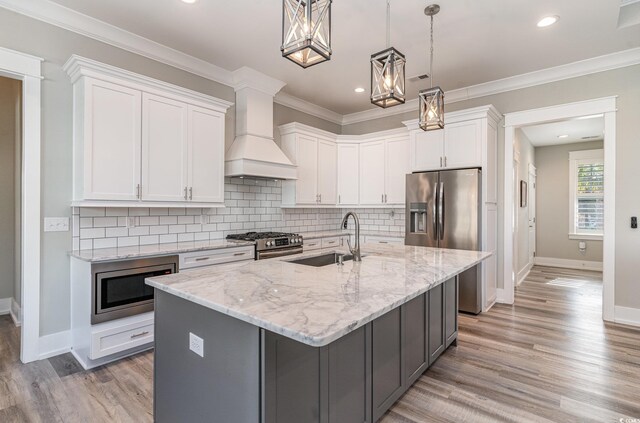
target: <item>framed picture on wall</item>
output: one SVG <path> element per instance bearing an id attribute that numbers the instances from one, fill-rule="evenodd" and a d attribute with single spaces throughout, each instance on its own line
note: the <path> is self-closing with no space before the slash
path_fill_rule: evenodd
<path id="1" fill-rule="evenodd" d="M 528 191 L 527 182 L 521 179 L 520 184 L 520 207 L 527 207 Z"/>

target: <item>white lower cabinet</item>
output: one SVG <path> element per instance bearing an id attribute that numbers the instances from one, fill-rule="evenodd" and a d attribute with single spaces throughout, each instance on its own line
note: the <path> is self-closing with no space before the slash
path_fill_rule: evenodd
<path id="1" fill-rule="evenodd" d="M 180 254 L 179 257 L 179 267 L 180 271 L 207 266 L 255 259 L 255 248 L 252 246 L 244 246 L 240 247 L 228 248 L 214 250 L 198 251 Z"/>
<path id="2" fill-rule="evenodd" d="M 338 247 L 342 245 L 341 240 L 342 242 L 342 237 L 331 237 L 329 238 L 322 238 L 322 248 L 333 248 Z"/>
<path id="3" fill-rule="evenodd" d="M 95 360 L 118 353 L 148 344 L 152 343 L 154 339 L 154 322 L 153 311 L 145 314 L 115 321 L 94 325 L 91 330 L 91 338 L 89 356 L 90 359 Z"/>
<path id="4" fill-rule="evenodd" d="M 312 239 L 308 240 L 304 239 L 303 242 L 303 252 L 321 249 L 322 247 L 322 240 L 323 239 L 320 238 L 316 239 Z"/>
<path id="5" fill-rule="evenodd" d="M 364 242 L 366 243 L 389 244 L 404 245 L 404 238 L 389 237 L 379 236 L 372 236 L 368 235 L 364 237 Z"/>

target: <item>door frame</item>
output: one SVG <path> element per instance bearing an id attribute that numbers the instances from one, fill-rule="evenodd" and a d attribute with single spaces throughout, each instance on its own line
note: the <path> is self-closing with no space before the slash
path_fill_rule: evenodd
<path id="1" fill-rule="evenodd" d="M 39 359 L 40 319 L 40 290 L 41 200 L 41 65 L 43 59 L 16 51 L 0 47 L 0 75 L 22 81 L 22 145 L 21 224 L 22 245 L 21 254 L 21 307 L 22 313 L 20 359 L 24 364 Z M 26 258 L 30 258 L 26 267 Z"/>
<path id="2" fill-rule="evenodd" d="M 604 220 L 603 255 L 603 319 L 607 321 L 615 321 L 615 202 L 616 136 L 616 108 L 617 96 L 606 97 L 505 114 L 505 128 L 504 147 L 505 151 L 504 192 L 505 210 L 512 210 L 515 200 L 513 192 L 515 182 L 513 178 L 514 143 L 516 129 L 521 127 L 592 115 L 600 114 L 604 116 L 605 213 Z M 513 264 L 513 236 L 508 236 L 514 229 L 513 215 L 505 212 L 503 225 L 505 234 L 503 238 L 504 264 L 502 271 L 504 286 L 500 301 L 512 305 L 514 301 L 515 274 Z"/>
<path id="3" fill-rule="evenodd" d="M 533 267 L 536 255 L 537 239 L 537 209 L 536 211 L 537 203 L 537 167 L 529 162 L 528 171 L 528 198 L 527 202 L 528 208 L 528 222 L 531 226 L 531 215 L 533 210 L 534 227 L 533 236 L 533 254 L 531 254 L 531 230 L 528 231 L 528 251 L 530 260 L 528 263 L 528 271 Z"/>

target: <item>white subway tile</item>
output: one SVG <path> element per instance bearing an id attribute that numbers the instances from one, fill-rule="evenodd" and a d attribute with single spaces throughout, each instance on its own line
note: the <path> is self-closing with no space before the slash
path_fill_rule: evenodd
<path id="1" fill-rule="evenodd" d="M 159 238 L 159 243 L 173 243 L 177 242 L 177 234 L 166 234 L 164 235 L 160 235 Z"/>
<path id="2" fill-rule="evenodd" d="M 116 227 L 117 225 L 117 217 L 96 217 L 94 218 L 93 219 L 93 226 L 96 227 Z"/>
<path id="3" fill-rule="evenodd" d="M 180 233 L 182 234 L 178 234 L 178 242 L 183 242 L 194 241 L 194 234 L 192 233 Z"/>
<path id="4" fill-rule="evenodd" d="M 192 233 L 194 232 L 198 232 L 202 231 L 202 225 L 200 224 L 192 224 L 190 225 L 186 225 L 186 232 Z"/>
<path id="5" fill-rule="evenodd" d="M 178 224 L 193 224 L 194 222 L 194 216 L 178 216 Z"/>
<path id="6" fill-rule="evenodd" d="M 81 228 L 80 231 L 80 238 L 82 239 L 99 238 L 104 238 L 105 236 L 105 229 L 103 228 L 84 228 L 86 229 Z"/>
<path id="7" fill-rule="evenodd" d="M 152 235 L 168 234 L 168 226 L 166 225 L 162 225 L 158 226 L 150 226 L 149 229 L 149 234 Z"/>
<path id="8" fill-rule="evenodd" d="M 147 226 L 137 226 L 139 227 L 129 228 L 129 236 L 142 236 L 149 235 L 149 227 Z"/>
<path id="9" fill-rule="evenodd" d="M 132 237 L 119 237 L 117 242 L 117 246 L 120 247 L 135 246 L 139 245 L 139 237 L 134 236 Z"/>
<path id="10" fill-rule="evenodd" d="M 108 207 L 110 208 L 106 208 L 106 216 L 119 217 L 128 216 L 128 208 L 122 207 Z"/>
<path id="11" fill-rule="evenodd" d="M 80 216 L 83 217 L 98 217 L 105 216 L 105 208 L 103 207 L 84 207 L 80 208 Z"/>
<path id="12" fill-rule="evenodd" d="M 79 227 L 82 228 L 92 228 L 93 226 L 93 218 L 89 217 L 81 217 L 79 220 Z"/>
<path id="13" fill-rule="evenodd" d="M 117 247 L 117 238 L 103 238 L 101 239 L 95 239 L 93 243 L 93 247 L 94 249 L 107 248 L 113 248 Z"/>
<path id="14" fill-rule="evenodd" d="M 182 233 L 186 232 L 186 228 L 185 225 L 170 225 L 169 228 L 169 233 L 173 234 L 178 233 Z"/>
<path id="15" fill-rule="evenodd" d="M 72 250 L 76 251 L 80 249 L 80 241 L 79 237 L 73 237 L 72 240 Z"/>
<path id="16" fill-rule="evenodd" d="M 209 240 L 209 232 L 196 232 L 198 233 L 194 233 L 194 240 L 197 241 Z"/>
<path id="17" fill-rule="evenodd" d="M 159 219 L 159 224 L 164 225 L 173 225 L 177 224 L 177 216 L 160 216 Z"/>
<path id="18" fill-rule="evenodd" d="M 139 245 L 147 245 L 158 244 L 159 242 L 159 236 L 157 235 L 150 235 L 148 236 L 141 236 L 139 240 Z"/>
<path id="19" fill-rule="evenodd" d="M 150 211 L 150 215 L 153 216 L 164 216 L 168 215 L 168 208 L 151 208 Z"/>
<path id="20" fill-rule="evenodd" d="M 157 216 L 142 216 L 144 217 L 140 217 L 139 224 L 142 226 L 147 226 L 158 225 L 159 223 L 159 217 Z"/>
<path id="21" fill-rule="evenodd" d="M 89 250 L 93 249 L 93 240 L 91 239 L 81 239 L 80 242 L 80 250 Z"/>
<path id="22" fill-rule="evenodd" d="M 124 227 L 119 227 L 115 228 L 106 228 L 106 234 L 105 232 L 106 237 L 124 237 L 128 236 L 129 233 L 128 228 Z"/>
<path id="23" fill-rule="evenodd" d="M 186 209 L 184 208 L 169 208 L 168 213 L 169 211 L 169 215 L 175 216 L 186 215 Z"/>
<path id="24" fill-rule="evenodd" d="M 200 208 L 187 208 L 186 210 L 186 214 L 192 216 L 197 216 L 202 214 L 202 209 Z"/>

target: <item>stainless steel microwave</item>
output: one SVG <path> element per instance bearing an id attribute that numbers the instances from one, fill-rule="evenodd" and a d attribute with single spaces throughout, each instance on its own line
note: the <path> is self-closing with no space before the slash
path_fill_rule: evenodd
<path id="1" fill-rule="evenodd" d="M 96 263 L 92 265 L 92 306 L 91 323 L 95 324 L 143 313 L 154 310 L 154 288 L 145 284 L 146 278 L 176 273 L 178 269 L 178 256 L 165 256 L 155 258 L 131 260 L 105 263 Z"/>

